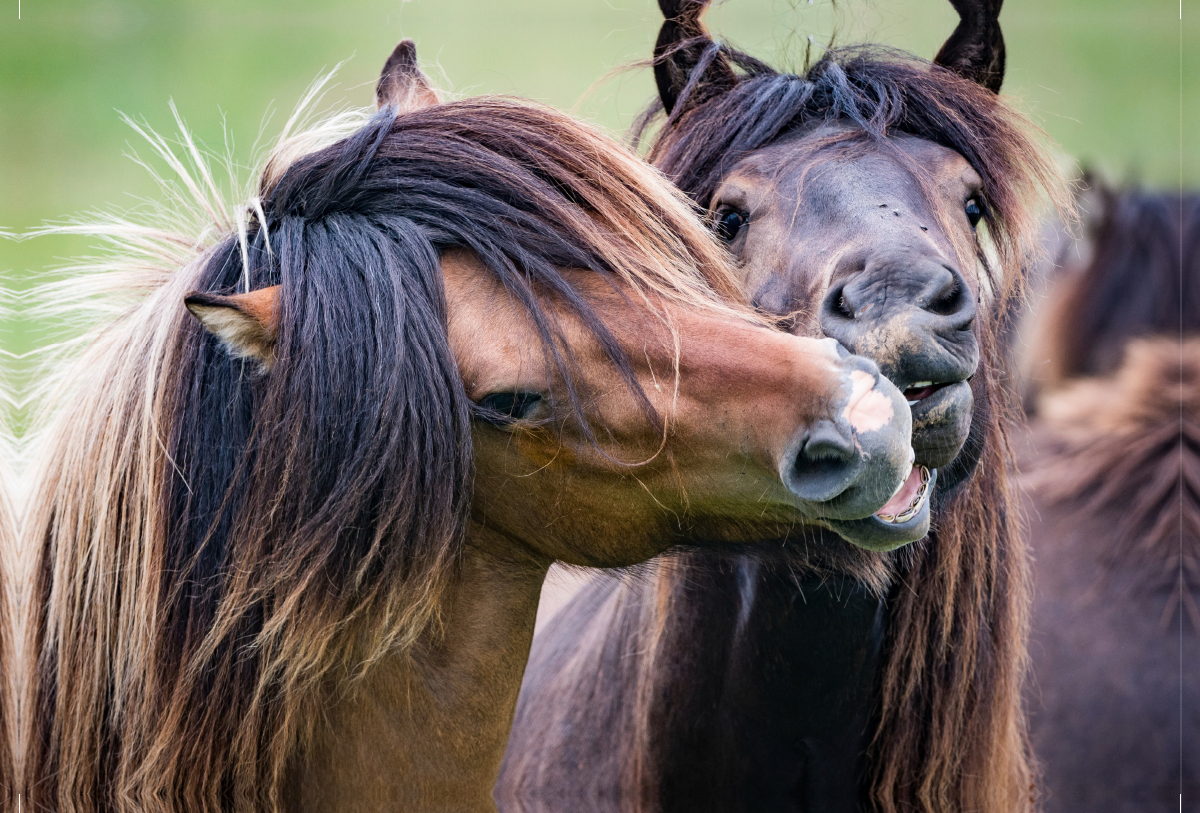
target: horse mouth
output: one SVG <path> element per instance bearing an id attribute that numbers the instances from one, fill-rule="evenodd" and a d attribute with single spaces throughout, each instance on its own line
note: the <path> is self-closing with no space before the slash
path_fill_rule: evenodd
<path id="1" fill-rule="evenodd" d="M 912 385 L 902 392 L 910 407 L 917 405 L 920 402 L 926 400 L 945 387 L 951 386 L 960 382 L 948 382 L 936 383 L 935 382 L 918 382 Z"/>
<path id="2" fill-rule="evenodd" d="M 856 546 L 877 552 L 890 551 L 925 537 L 929 532 L 931 516 L 931 497 L 937 481 L 937 470 L 921 464 L 914 464 L 908 476 L 891 500 L 877 514 L 858 520 L 824 520 L 828 527 L 840 536 Z"/>
<path id="3" fill-rule="evenodd" d="M 933 478 L 931 471 L 924 465 L 914 464 L 908 476 L 888 502 L 874 515 L 888 524 L 905 524 L 917 516 L 926 505 L 931 490 L 930 485 Z"/>

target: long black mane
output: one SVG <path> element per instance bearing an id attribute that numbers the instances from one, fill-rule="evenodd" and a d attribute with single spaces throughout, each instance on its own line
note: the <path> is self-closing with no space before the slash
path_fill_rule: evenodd
<path id="1" fill-rule="evenodd" d="M 236 234 L 219 245 L 195 281 L 197 291 L 222 294 L 282 285 L 278 361 L 269 376 L 257 377 L 222 351 L 215 338 L 188 319 L 179 332 L 181 366 L 171 399 L 180 409 L 169 447 L 177 468 L 171 486 L 168 568 L 177 575 L 171 599 L 172 642 L 190 641 L 210 627 L 232 575 L 251 563 L 265 585 L 303 564 L 305 580 L 330 585 L 320 601 L 359 603 L 364 588 L 442 571 L 470 499 L 471 446 L 468 403 L 447 343 L 439 256 L 451 248 L 471 249 L 533 318 L 547 354 L 558 362 L 571 404 L 577 403 L 570 352 L 545 301 L 557 299 L 596 334 L 631 386 L 637 387 L 627 360 L 609 330 L 558 270 L 563 267 L 591 270 L 617 282 L 613 265 L 593 248 L 571 239 L 582 202 L 571 183 L 521 156 L 521 139 L 538 123 L 527 107 L 482 102 L 491 119 L 448 104 L 398 117 L 385 109 L 355 135 L 294 163 L 262 197 L 265 222 L 249 229 L 245 258 Z M 220 541 L 249 533 L 262 539 L 263 550 L 242 548 L 234 559 Z M 229 632 L 230 647 L 262 633 L 243 607 L 244 629 Z M 274 549 L 271 539 L 311 539 L 312 550 Z M 213 653 L 213 669 L 233 668 L 239 658 Z M 418 504 L 395 499 L 398 494 L 420 495 Z"/>

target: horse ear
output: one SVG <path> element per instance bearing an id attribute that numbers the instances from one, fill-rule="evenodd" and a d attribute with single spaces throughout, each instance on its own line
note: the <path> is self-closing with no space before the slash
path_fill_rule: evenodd
<path id="1" fill-rule="evenodd" d="M 279 286 L 273 286 L 244 294 L 226 296 L 202 293 L 191 294 L 185 300 L 186 307 L 235 357 L 257 360 L 265 370 L 270 369 L 276 358 L 276 344 L 278 328 L 278 308 Z"/>
<path id="2" fill-rule="evenodd" d="M 674 111 L 680 97 L 708 49 L 715 45 L 701 19 L 708 6 L 708 0 L 659 0 L 659 6 L 665 18 L 654 49 L 653 69 L 661 101 L 668 116 Z M 710 87 L 733 86 L 736 77 L 724 56 L 718 53 L 703 68 L 704 74 L 697 78 L 695 87 L 699 89 L 703 84 Z"/>
<path id="3" fill-rule="evenodd" d="M 1005 74 L 1005 46 L 998 18 L 1003 0 L 949 0 L 961 17 L 955 30 L 939 51 L 934 62 L 998 94 Z"/>
<path id="4" fill-rule="evenodd" d="M 384 65 L 376 89 L 376 103 L 378 109 L 388 106 L 394 106 L 400 113 L 439 104 L 441 100 L 427 78 L 420 69 L 417 60 L 415 43 L 410 39 L 403 39 L 396 47 Z"/>

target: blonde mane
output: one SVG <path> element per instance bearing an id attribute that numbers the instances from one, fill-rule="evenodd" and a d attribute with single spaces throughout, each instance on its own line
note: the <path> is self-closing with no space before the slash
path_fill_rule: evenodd
<path id="1" fill-rule="evenodd" d="M 637 157 L 584 124 L 532 103 L 485 97 L 407 111 L 349 111 L 297 132 L 302 114 L 295 114 L 259 171 L 247 204 L 227 204 L 206 155 L 184 131 L 177 145 L 134 123 L 171 175 L 160 182 L 167 199 L 147 224 L 118 216 L 43 231 L 89 235 L 106 246 L 104 256 L 83 261 L 36 294 L 40 315 L 69 324 L 74 334 L 48 350 L 33 402 L 31 489 L 20 543 L 34 554 L 21 737 L 28 745 L 22 783 L 30 808 L 62 811 L 278 810 L 283 778 L 326 693 L 339 691 L 379 660 L 437 632 L 441 596 L 455 574 L 470 493 L 469 406 L 456 375 L 431 369 L 446 400 L 442 447 L 466 446 L 437 473 L 438 460 L 402 461 L 393 467 L 409 496 L 348 542 L 317 520 L 288 512 L 302 501 L 294 468 L 306 461 L 304 427 L 274 429 L 256 423 L 258 410 L 285 401 L 280 386 L 234 370 L 183 309 L 190 292 L 296 285 L 281 269 L 300 234 L 335 232 L 322 223 L 373 227 L 383 206 L 413 247 L 397 249 L 415 268 L 449 246 L 473 248 L 543 326 L 543 350 L 569 372 L 573 363 L 551 317 L 536 310 L 545 282 L 565 286 L 551 270 L 569 265 L 601 273 L 655 311 L 662 299 L 762 322 L 737 304 L 738 287 L 720 250 L 681 195 Z M 504 228 L 419 221 L 430 202 L 453 192 L 460 211 L 473 201 L 514 218 Z M 227 435 L 211 438 L 213 451 L 192 441 L 206 430 L 191 425 L 209 393 L 238 399 Z M 455 179 L 455 171 L 513 185 L 509 197 Z M 602 340 L 611 334 L 583 303 L 567 301 Z M 356 516 L 372 515 L 362 493 L 354 493 Z M 228 481 L 203 484 L 208 471 L 228 471 Z M 208 515 L 200 508 L 206 487 L 216 496 Z M 237 437 L 237 409 L 245 409 L 246 435 Z M 426 310 L 436 313 L 440 286 L 434 284 Z M 206 464 L 224 450 L 241 461 Z M 445 341 L 425 334 L 435 356 Z M 286 304 L 284 320 L 304 315 Z M 279 381 L 299 381 L 285 369 Z"/>
<path id="2" fill-rule="evenodd" d="M 13 358 L 9 353 L 0 350 L 0 408 L 9 420 L 0 421 L 0 631 L 0 719 L 0 804 L 14 810 L 17 803 L 16 779 L 21 748 L 17 729 L 18 701 L 21 693 L 20 672 L 13 666 L 21 662 L 18 625 L 23 616 L 21 609 L 25 602 L 23 587 L 27 582 L 24 566 L 16 540 L 17 512 L 20 501 L 14 470 L 17 462 L 17 443 L 12 431 L 14 422 L 11 418 L 17 403 L 13 395 L 11 362 Z M 0 320 L 6 320 L 12 316 L 12 292 L 0 292 Z M 11 234 L 0 229 L 0 239 L 12 238 Z"/>

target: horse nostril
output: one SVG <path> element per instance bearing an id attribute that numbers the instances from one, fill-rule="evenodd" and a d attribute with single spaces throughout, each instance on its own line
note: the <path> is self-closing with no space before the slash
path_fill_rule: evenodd
<path id="1" fill-rule="evenodd" d="M 823 311 L 830 314 L 843 319 L 852 320 L 856 318 L 854 305 L 847 297 L 846 286 L 842 285 L 831 289 L 826 296 L 823 305 Z"/>
<path id="2" fill-rule="evenodd" d="M 975 314 L 975 304 L 971 290 L 960 273 L 954 268 L 948 265 L 942 265 L 933 272 L 932 268 L 924 290 L 920 294 L 916 304 L 925 312 L 943 318 L 938 322 L 943 329 L 965 330 L 970 328 Z"/>
<path id="3" fill-rule="evenodd" d="M 839 430 L 831 421 L 822 421 L 811 429 L 800 446 L 786 478 L 787 484 L 798 497 L 814 502 L 824 502 L 834 498 L 848 487 L 854 478 L 860 463 L 860 457 L 852 436 Z"/>
<path id="4" fill-rule="evenodd" d="M 953 274 L 950 283 L 941 289 L 925 307 L 927 311 L 938 315 L 947 316 L 955 314 L 962 309 L 965 293 L 964 288 L 957 274 Z"/>
<path id="5" fill-rule="evenodd" d="M 821 299 L 819 325 L 825 335 L 836 339 L 852 352 L 874 357 L 887 376 L 900 373 L 895 365 L 902 354 L 914 354 L 919 343 L 922 353 L 943 356 L 945 350 L 935 345 L 939 341 L 967 341 L 962 334 L 970 331 L 976 308 L 974 289 L 957 269 L 942 259 L 900 253 L 895 256 L 873 259 L 858 270 L 847 264 L 850 271 L 831 285 Z M 919 375 L 916 380 L 923 380 L 929 376 Z"/>
<path id="6" fill-rule="evenodd" d="M 846 299 L 844 293 L 838 297 L 837 306 L 838 309 L 841 314 L 849 318 L 854 318 L 854 313 Z"/>
<path id="7" fill-rule="evenodd" d="M 855 450 L 852 442 L 848 440 L 839 432 L 835 426 L 827 422 L 824 422 L 810 432 L 801 451 L 801 458 L 818 463 L 824 463 L 830 461 L 843 461 L 855 457 Z"/>

